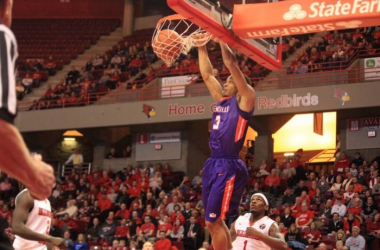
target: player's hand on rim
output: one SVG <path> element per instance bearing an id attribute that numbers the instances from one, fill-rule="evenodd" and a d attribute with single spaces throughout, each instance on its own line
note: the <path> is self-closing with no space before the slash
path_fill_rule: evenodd
<path id="1" fill-rule="evenodd" d="M 200 47 L 206 46 L 207 43 L 211 36 L 211 40 L 213 37 L 210 33 L 207 32 L 204 32 L 200 33 L 196 33 L 191 35 L 191 39 L 195 46 Z"/>

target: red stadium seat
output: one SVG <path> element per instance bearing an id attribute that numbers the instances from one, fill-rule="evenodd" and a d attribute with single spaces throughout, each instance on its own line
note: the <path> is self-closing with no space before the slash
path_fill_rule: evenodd
<path id="1" fill-rule="evenodd" d="M 82 221 L 87 222 L 85 223 L 90 223 L 90 219 L 92 218 L 89 217 L 80 217 L 79 220 Z"/>
<path id="2" fill-rule="evenodd" d="M 90 246 L 89 250 L 101 250 L 102 248 L 102 247 L 98 245 L 96 246 Z"/>
<path id="3" fill-rule="evenodd" d="M 325 243 L 327 245 L 334 245 L 335 243 L 335 238 L 334 236 L 330 236 L 326 235 L 327 236 L 322 236 L 321 242 Z"/>
<path id="4" fill-rule="evenodd" d="M 312 245 L 307 245 L 306 248 L 306 250 L 313 250 L 314 248 L 314 246 Z"/>
<path id="5" fill-rule="evenodd" d="M 85 233 L 87 231 L 88 227 L 88 223 L 84 221 L 78 220 L 75 221 L 78 226 L 78 233 Z"/>
<path id="6" fill-rule="evenodd" d="M 173 241 L 172 244 L 174 246 L 179 250 L 184 250 L 184 245 L 182 241 Z"/>

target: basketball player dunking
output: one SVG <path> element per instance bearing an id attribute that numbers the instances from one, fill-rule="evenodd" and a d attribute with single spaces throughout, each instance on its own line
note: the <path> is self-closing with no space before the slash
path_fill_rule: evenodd
<path id="1" fill-rule="evenodd" d="M 47 250 L 47 244 L 54 246 L 56 246 L 61 249 L 67 249 L 67 242 L 62 238 L 53 237 L 49 235 L 51 223 L 51 208 L 49 200 L 46 199 L 41 201 L 33 199 L 26 188 L 17 195 L 15 202 L 16 207 L 15 207 L 12 225 L 13 232 L 16 236 L 13 246 L 15 250 Z"/>
<path id="2" fill-rule="evenodd" d="M 220 44 L 224 63 L 229 70 L 231 75 L 223 85 L 220 84 L 213 74 L 213 68 L 208 56 L 206 46 L 199 47 L 199 61 L 201 74 L 213 98 L 217 103 L 213 114 L 211 131 L 209 144 L 211 149 L 211 156 L 206 162 L 203 168 L 202 183 L 202 197 L 206 215 L 206 225 L 210 232 L 215 250 L 228 250 L 232 249 L 231 239 L 229 231 L 224 221 L 225 219 L 237 217 L 240 201 L 248 179 L 247 167 L 239 157 L 239 151 L 242 149 L 249 122 L 253 114 L 255 103 L 255 93 L 248 78 L 240 71 L 237 59 L 226 43 L 213 39 Z"/>
<path id="3" fill-rule="evenodd" d="M 248 249 L 261 250 L 287 250 L 288 246 L 279 230 L 277 223 L 265 215 L 269 208 L 269 204 L 267 198 L 261 193 L 252 194 L 250 206 L 250 212 L 238 218 L 231 226 L 230 231 L 234 250 L 244 250 Z"/>

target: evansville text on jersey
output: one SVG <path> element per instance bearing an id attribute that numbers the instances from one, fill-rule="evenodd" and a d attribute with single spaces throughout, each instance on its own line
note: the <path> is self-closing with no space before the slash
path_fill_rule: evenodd
<path id="1" fill-rule="evenodd" d="M 228 113 L 228 112 L 230 108 L 230 106 L 222 107 L 224 106 L 215 106 L 214 111 L 214 112 L 221 113 Z"/>
<path id="2" fill-rule="evenodd" d="M 236 230 L 236 235 L 240 237 L 243 237 L 257 240 L 262 241 L 262 238 L 261 237 L 249 236 L 246 235 L 246 231 L 242 230 Z"/>

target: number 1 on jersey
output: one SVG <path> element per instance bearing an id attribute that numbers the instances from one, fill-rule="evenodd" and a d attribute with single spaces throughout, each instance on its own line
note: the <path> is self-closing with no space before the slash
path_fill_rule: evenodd
<path id="1" fill-rule="evenodd" d="M 215 118 L 215 124 L 213 124 L 213 128 L 214 130 L 218 130 L 220 122 L 220 115 L 217 115 Z"/>
<path id="2" fill-rule="evenodd" d="M 246 250 L 247 244 L 248 241 L 246 239 L 244 242 L 244 246 L 243 250 Z"/>

